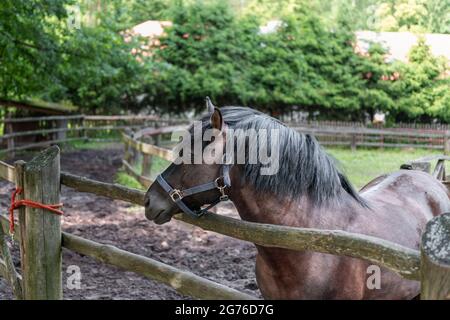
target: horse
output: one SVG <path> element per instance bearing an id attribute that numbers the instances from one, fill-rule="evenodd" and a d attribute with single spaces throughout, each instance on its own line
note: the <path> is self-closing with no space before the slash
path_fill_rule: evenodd
<path id="1" fill-rule="evenodd" d="M 208 113 L 201 121 L 202 134 L 208 129 L 216 130 L 219 134 L 210 142 L 202 142 L 202 150 L 213 144 L 219 149 L 226 150 L 227 137 L 233 129 L 278 129 L 279 167 L 275 174 L 262 175 L 261 170 L 265 165 L 260 162 L 249 163 L 248 147 L 241 149 L 245 154 L 243 163 L 236 164 L 206 163 L 172 163 L 149 188 L 145 195 L 145 217 L 157 224 L 162 224 L 170 221 L 173 215 L 181 211 L 198 216 L 214 205 L 221 200 L 232 200 L 242 220 L 254 222 L 305 228 L 335 229 L 378 237 L 414 249 L 418 249 L 422 232 L 428 220 L 437 215 L 450 210 L 450 195 L 445 186 L 432 176 L 424 172 L 412 170 L 400 170 L 374 179 L 357 192 L 339 168 L 337 161 L 326 153 L 313 136 L 298 132 L 272 117 L 256 110 L 245 107 L 223 107 L 219 109 L 208 102 Z M 420 282 L 403 279 L 397 274 L 383 267 L 379 268 L 380 284 L 374 288 L 368 284 L 370 262 L 360 259 L 306 251 L 298 251 L 256 245 L 257 251 L 255 268 L 256 278 L 262 296 L 267 299 L 411 299 L 416 297 L 420 290 Z"/>

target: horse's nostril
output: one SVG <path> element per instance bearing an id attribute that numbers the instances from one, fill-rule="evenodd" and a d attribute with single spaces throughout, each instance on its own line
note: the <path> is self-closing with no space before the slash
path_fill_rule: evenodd
<path id="1" fill-rule="evenodd" d="M 150 203 L 150 199 L 148 197 L 146 198 L 144 203 L 145 207 L 148 207 Z"/>

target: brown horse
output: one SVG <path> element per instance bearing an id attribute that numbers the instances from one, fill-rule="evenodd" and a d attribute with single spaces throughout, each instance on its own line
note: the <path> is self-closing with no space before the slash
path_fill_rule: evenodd
<path id="1" fill-rule="evenodd" d="M 220 110 L 216 108 L 209 110 L 210 114 L 202 120 L 202 132 L 214 127 L 220 133 L 210 144 L 203 142 L 202 150 L 213 143 L 224 151 L 232 129 L 278 129 L 279 169 L 274 175 L 261 175 L 261 169 L 265 166 L 260 163 L 249 163 L 248 146 L 235 151 L 245 152 L 245 163 L 229 166 L 218 163 L 208 164 L 172 164 L 149 189 L 146 194 L 146 217 L 158 224 L 167 223 L 174 214 L 183 211 L 189 214 L 199 215 L 203 212 L 200 208 L 206 204 L 214 204 L 228 198 L 233 202 L 243 220 L 255 222 L 298 227 L 342 230 L 378 237 L 415 249 L 419 248 L 420 237 L 427 221 L 434 216 L 450 211 L 449 192 L 440 182 L 427 173 L 410 170 L 401 170 L 375 179 L 365 186 L 358 195 L 344 176 L 339 172 L 333 159 L 326 154 L 313 137 L 295 131 L 273 118 L 252 109 L 239 107 L 225 107 Z M 403 279 L 398 275 L 384 268 L 380 269 L 380 287 L 367 286 L 371 263 L 363 260 L 312 252 L 257 246 L 256 277 L 261 293 L 265 298 L 278 299 L 411 299 L 419 294 L 419 283 Z"/>

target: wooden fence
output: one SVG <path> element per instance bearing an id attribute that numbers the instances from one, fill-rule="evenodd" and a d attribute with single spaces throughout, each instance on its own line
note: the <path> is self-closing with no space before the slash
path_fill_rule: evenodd
<path id="1" fill-rule="evenodd" d="M 181 293 L 195 298 L 218 299 L 253 299 L 254 297 L 152 259 L 66 233 L 61 231 L 60 217 L 42 209 L 24 207 L 19 210 L 18 219 L 19 228 L 14 238 L 20 243 L 22 268 L 21 275 L 15 270 L 7 244 L 6 235 L 8 228 L 8 218 L 0 214 L 0 245 L 1 249 L 0 274 L 8 280 L 17 299 L 62 299 L 61 264 L 61 247 L 86 255 L 98 260 L 142 275 L 170 286 Z M 394 271 L 404 278 L 421 281 L 422 287 L 421 295 L 423 299 L 450 299 L 450 264 L 448 260 L 448 250 L 450 246 L 450 212 L 430 220 L 423 236 L 420 252 L 385 240 L 369 236 L 336 230 L 323 230 L 254 223 L 208 213 L 202 217 L 195 219 L 184 214 L 178 214 L 174 218 L 208 230 L 260 245 L 297 250 L 307 250 L 364 259 Z M 24 189 L 24 197 L 31 200 L 47 203 L 59 202 L 60 183 L 81 192 L 87 192 L 144 206 L 144 193 L 138 190 L 93 180 L 59 171 L 59 148 L 54 146 L 41 153 L 28 163 L 17 161 L 14 167 L 0 161 L 0 178 L 5 179 Z M 434 174 L 442 176 L 443 165 Z M 150 149 L 154 156 L 160 149 Z M 446 158 L 438 158 L 438 163 L 443 162 Z M 138 145 L 143 150 L 147 150 L 146 146 Z M 443 247 L 447 252 L 443 256 Z"/>
<path id="2" fill-rule="evenodd" d="M 0 146 L 7 146 L 0 149 L 0 154 L 9 154 L 12 158 L 17 151 L 47 147 L 51 145 L 77 141 L 94 141 L 99 142 L 120 141 L 119 132 L 125 129 L 139 129 L 148 127 L 167 126 L 174 123 L 187 122 L 184 120 L 169 120 L 161 119 L 157 116 L 145 115 L 117 115 L 113 116 L 95 115 L 90 116 L 86 115 L 72 115 L 68 116 L 53 116 L 0 119 L 0 123 L 4 123 L 4 134 L 0 136 Z M 22 123 L 35 123 L 45 128 L 36 130 L 30 130 L 13 132 L 14 130 L 13 126 Z M 21 144 L 19 140 L 26 137 L 33 138 L 31 142 Z M 111 136 L 112 131 L 117 133 L 115 137 L 103 137 L 102 133 Z"/>
<path id="3" fill-rule="evenodd" d="M 435 150 L 442 150 L 446 154 L 450 153 L 450 130 L 429 130 L 396 128 L 388 128 L 384 129 L 360 127 L 344 127 L 318 126 L 312 125 L 304 126 L 296 124 L 291 124 L 297 131 L 314 135 L 322 145 L 343 146 L 351 147 L 353 151 L 358 147 L 396 148 L 419 148 Z"/>
<path id="4" fill-rule="evenodd" d="M 168 127 L 188 123 L 187 119 L 161 119 L 157 116 L 133 115 L 118 115 L 114 116 L 94 115 L 71 115 L 69 116 L 53 116 L 10 119 L 0 119 L 0 123 L 4 123 L 4 133 L 0 138 L 0 146 L 6 146 L 0 149 L 0 155 L 7 153 L 12 157 L 16 151 L 39 148 L 62 143 L 77 141 L 120 141 L 119 131 L 126 130 L 140 130 L 142 136 L 149 136 L 145 129 L 152 130 L 159 129 L 163 134 Z M 450 129 L 447 125 L 399 124 L 393 128 L 365 127 L 362 123 L 350 122 L 326 121 L 309 121 L 309 122 L 287 123 L 300 132 L 312 134 L 324 145 L 351 147 L 354 151 L 358 147 L 393 148 L 422 148 L 434 150 L 441 150 L 446 154 L 450 153 Z M 13 125 L 28 122 L 33 122 L 43 125 L 44 129 L 13 132 Z M 19 140 L 27 137 L 34 137 L 33 141 L 21 144 Z M 112 132 L 117 133 L 111 137 Z"/>

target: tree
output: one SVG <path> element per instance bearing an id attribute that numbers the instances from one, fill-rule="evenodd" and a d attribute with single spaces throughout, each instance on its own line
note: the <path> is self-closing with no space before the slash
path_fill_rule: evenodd
<path id="1" fill-rule="evenodd" d="M 447 33 L 450 31 L 449 27 L 450 17 L 450 0 L 388 0 L 381 2 L 377 2 L 368 7 L 367 10 L 372 13 L 374 18 L 373 23 L 370 27 L 377 31 L 408 31 L 420 33 L 430 32 L 431 33 Z"/>
<path id="2" fill-rule="evenodd" d="M 445 61 L 433 56 L 428 45 L 426 45 L 424 38 L 419 38 L 417 45 L 411 48 L 409 55 L 409 63 L 398 63 L 394 64 L 400 75 L 399 79 L 393 82 L 385 90 L 393 99 L 396 103 L 396 109 L 397 119 L 404 120 L 422 119 L 424 122 L 436 117 L 449 121 L 450 100 L 448 90 L 449 81 L 440 77 L 448 68 Z"/>
<path id="3" fill-rule="evenodd" d="M 71 1 L 49 0 L 2 0 L 0 6 L 0 94 L 3 98 L 20 97 L 29 97 L 45 89 L 47 83 L 52 82 L 56 76 L 54 66 L 60 60 L 61 52 L 59 46 L 58 35 L 63 32 L 61 22 L 66 16 L 65 5 Z"/>

